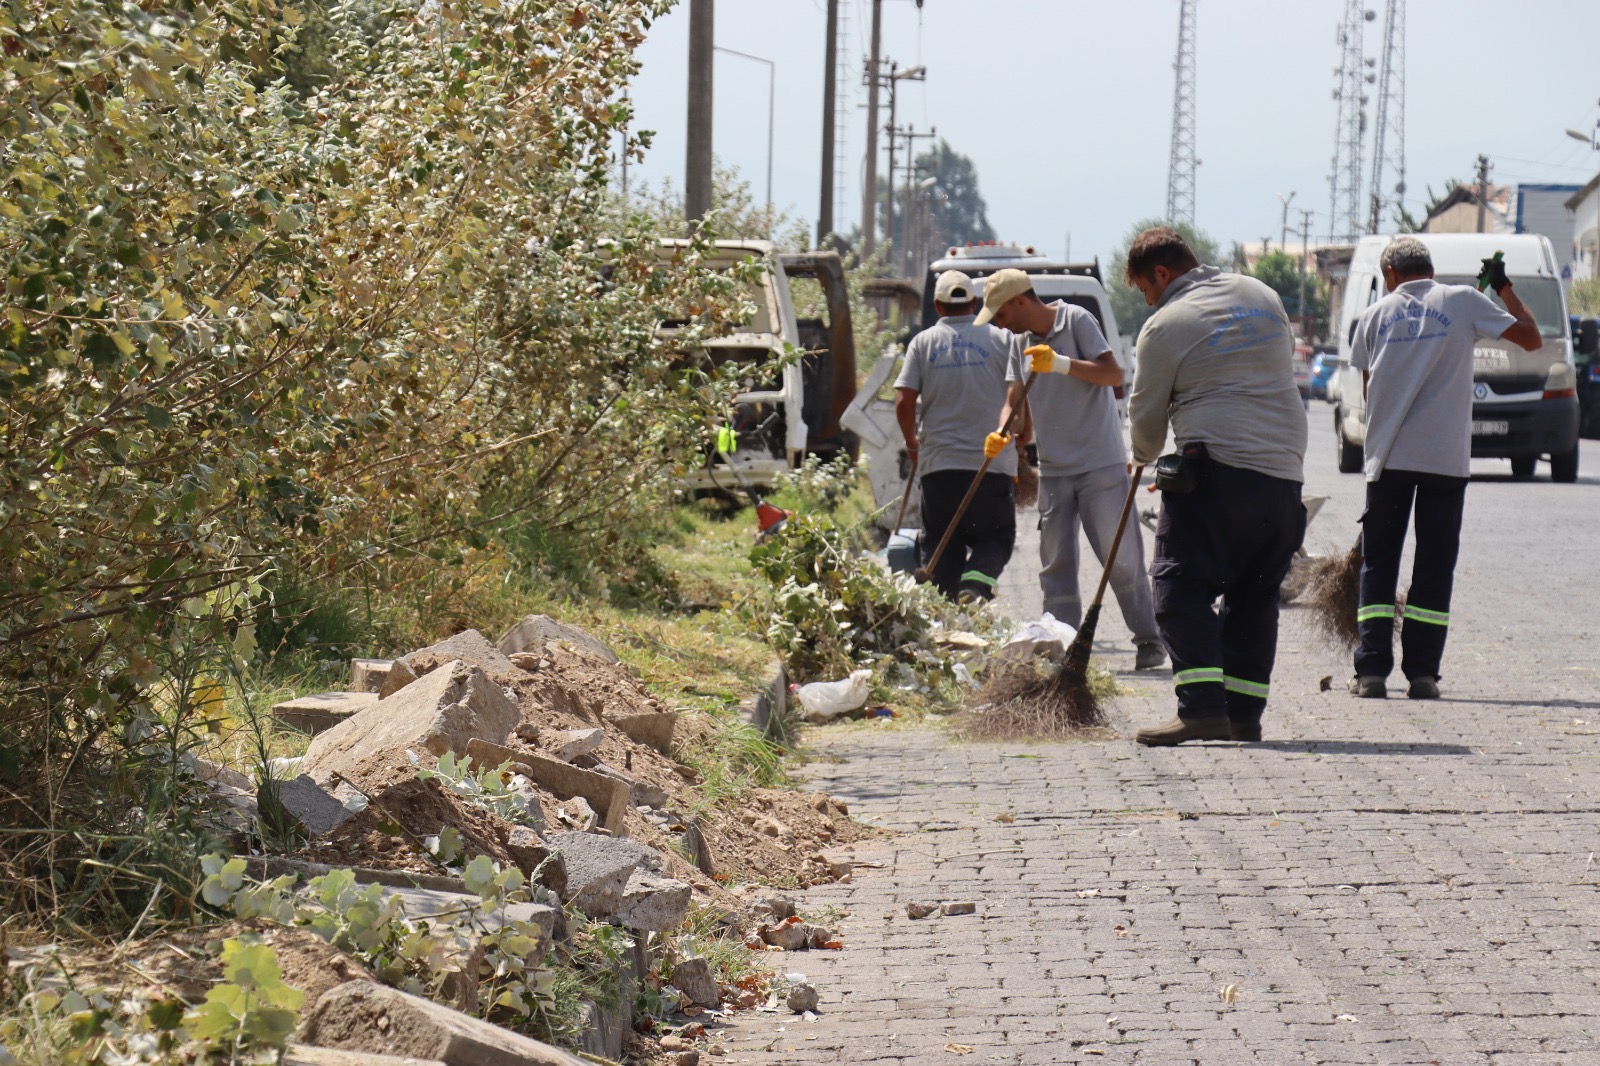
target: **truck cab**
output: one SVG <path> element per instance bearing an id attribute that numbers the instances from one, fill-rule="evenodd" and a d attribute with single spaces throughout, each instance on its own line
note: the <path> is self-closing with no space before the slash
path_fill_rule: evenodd
<path id="1" fill-rule="evenodd" d="M 1514 477 L 1532 477 L 1541 457 L 1548 459 L 1554 482 L 1577 480 L 1579 414 L 1576 373 L 1565 300 L 1549 239 L 1539 234 L 1411 234 L 1427 246 L 1434 263 L 1435 279 L 1443 284 L 1472 285 L 1484 259 L 1503 251 L 1508 276 L 1539 326 L 1544 345 L 1533 353 L 1501 340 L 1479 341 L 1474 350 L 1474 393 L 1471 456 L 1509 459 Z M 1378 261 L 1393 235 L 1361 237 L 1353 253 L 1339 323 L 1337 384 L 1328 390 L 1336 397 L 1333 428 L 1339 469 L 1349 474 L 1362 471 L 1366 416 L 1362 371 L 1349 366 L 1353 339 L 1361 314 L 1386 293 Z"/>

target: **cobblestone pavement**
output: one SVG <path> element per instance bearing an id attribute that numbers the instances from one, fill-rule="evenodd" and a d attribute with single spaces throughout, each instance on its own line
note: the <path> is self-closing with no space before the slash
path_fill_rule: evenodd
<path id="1" fill-rule="evenodd" d="M 1130 689 L 1111 711 L 1121 739 L 1061 744 L 954 744 L 934 729 L 856 725 L 811 733 L 820 758 L 803 771 L 811 785 L 847 799 L 857 817 L 895 832 L 854 847 L 854 880 L 809 891 L 800 906 L 841 933 L 845 950 L 773 956 L 783 970 L 802 972 L 821 990 L 820 1015 L 742 1014 L 718 1035 L 730 1062 L 758 1063 L 1517 1064 L 1600 1064 L 1600 830 L 1596 740 L 1600 733 L 1600 673 L 1595 664 L 1600 568 L 1590 556 L 1600 512 L 1600 447 L 1586 441 L 1580 484 L 1513 483 L 1504 462 L 1474 465 L 1441 702 L 1358 701 L 1343 691 L 1350 659 L 1315 639 L 1295 610 L 1286 610 L 1264 744 L 1140 749 L 1126 737 L 1172 713 L 1169 673 L 1133 674 L 1129 638 L 1113 603 L 1102 617 L 1097 652 Z M 1328 407 L 1314 403 L 1307 491 L 1332 496 L 1307 537 L 1314 553 L 1348 548 L 1361 507 L 1361 480 L 1333 472 Z M 1005 590 L 1011 608 L 1026 614 L 1035 556 L 1023 545 Z M 976 901 L 976 915 L 908 920 L 907 900 Z"/>

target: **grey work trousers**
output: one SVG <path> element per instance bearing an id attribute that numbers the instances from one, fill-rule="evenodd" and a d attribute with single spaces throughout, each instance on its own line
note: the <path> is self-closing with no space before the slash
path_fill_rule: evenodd
<path id="1" fill-rule="evenodd" d="M 1130 484 L 1129 474 L 1122 463 L 1079 474 L 1041 477 L 1039 490 L 1041 582 L 1044 611 L 1077 628 L 1082 622 L 1083 604 L 1079 589 L 1079 529 L 1081 525 L 1097 558 L 1103 563 L 1114 536 Z M 1160 643 L 1137 513 L 1131 513 L 1108 581 L 1136 644 Z"/>

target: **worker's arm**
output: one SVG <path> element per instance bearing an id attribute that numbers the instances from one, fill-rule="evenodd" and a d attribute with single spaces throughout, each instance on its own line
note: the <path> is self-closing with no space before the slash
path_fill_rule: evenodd
<path id="1" fill-rule="evenodd" d="M 1144 465 L 1151 463 L 1158 457 L 1167 437 L 1167 423 L 1177 362 L 1165 352 L 1160 328 L 1153 321 L 1148 323 L 1140 336 L 1137 349 L 1138 353 L 1133 389 L 1129 397 L 1129 418 L 1134 463 Z"/>
<path id="2" fill-rule="evenodd" d="M 896 391 L 895 409 L 897 420 L 904 439 L 908 455 L 914 462 L 918 454 L 919 444 L 917 425 L 917 405 L 920 392 L 915 389 L 900 386 Z"/>
<path id="3" fill-rule="evenodd" d="M 1006 399 L 999 413 L 998 429 L 1005 426 L 1013 410 L 1020 406 L 1016 421 L 1011 428 L 1012 434 L 1020 445 L 1026 445 L 1032 438 L 1031 406 L 1023 399 L 1024 385 L 1022 381 L 1010 381 L 1008 385 Z"/>
<path id="4" fill-rule="evenodd" d="M 1498 293 L 1507 310 L 1517 321 L 1501 335 L 1502 339 L 1509 341 L 1528 351 L 1535 351 L 1542 347 L 1543 339 L 1538 326 L 1530 311 L 1517 295 L 1512 284 L 1508 282 Z"/>

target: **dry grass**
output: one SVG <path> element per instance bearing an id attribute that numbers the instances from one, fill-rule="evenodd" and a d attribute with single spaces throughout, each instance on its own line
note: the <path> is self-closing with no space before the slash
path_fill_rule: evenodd
<path id="1" fill-rule="evenodd" d="M 1068 670 L 1042 659 L 1012 664 L 996 664 L 956 721 L 956 732 L 967 739 L 1007 739 L 1032 738 L 1045 740 L 1080 739 L 1096 735 L 1108 725 L 1101 703 L 1116 691 L 1113 679 L 1103 671 L 1085 672 Z"/>

